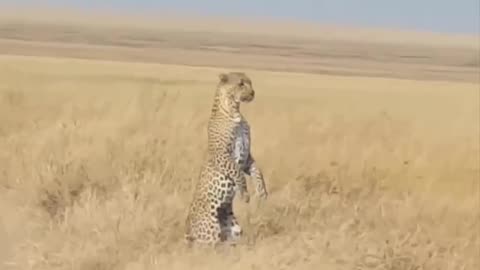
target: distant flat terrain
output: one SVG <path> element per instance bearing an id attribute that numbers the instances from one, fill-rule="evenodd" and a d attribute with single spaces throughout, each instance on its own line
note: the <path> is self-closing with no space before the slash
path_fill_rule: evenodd
<path id="1" fill-rule="evenodd" d="M 113 20 L 108 24 L 89 22 L 30 20 L 23 20 L 12 18 L 3 18 L 0 22 L 0 54 L 65 57 L 122 61 L 150 62 L 168 64 L 179 64 L 195 66 L 211 66 L 233 68 L 243 68 L 352 76 L 386 77 L 428 80 L 450 80 L 474 82 L 478 81 L 479 59 L 478 46 L 469 39 L 463 42 L 458 42 L 453 38 L 432 38 L 429 42 L 428 35 L 420 41 L 418 36 L 390 33 L 382 31 L 364 33 L 353 30 L 329 29 L 309 30 L 305 27 L 305 34 L 300 34 L 303 28 L 299 26 L 297 31 L 290 29 L 283 34 L 276 28 L 265 28 L 263 32 L 232 26 L 230 31 L 224 28 L 183 26 L 178 23 L 128 25 L 126 22 L 115 24 Z"/>

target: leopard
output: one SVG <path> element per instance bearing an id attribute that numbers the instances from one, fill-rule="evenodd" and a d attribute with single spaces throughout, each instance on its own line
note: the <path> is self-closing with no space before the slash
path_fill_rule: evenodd
<path id="1" fill-rule="evenodd" d="M 250 78 L 243 72 L 230 72 L 219 74 L 207 129 L 208 139 L 206 157 L 201 168 L 199 177 L 193 193 L 193 198 L 188 209 L 184 239 L 188 245 L 199 244 L 210 246 L 217 246 L 223 243 L 229 243 L 234 246 L 239 242 L 244 232 L 233 211 L 233 202 L 237 193 L 242 202 L 249 203 L 250 197 L 247 186 L 246 175 L 250 178 L 254 185 L 257 198 L 261 200 L 267 199 L 268 195 L 263 174 L 251 152 L 251 141 L 250 126 L 246 119 L 240 111 L 240 103 L 251 103 L 256 95 Z"/>

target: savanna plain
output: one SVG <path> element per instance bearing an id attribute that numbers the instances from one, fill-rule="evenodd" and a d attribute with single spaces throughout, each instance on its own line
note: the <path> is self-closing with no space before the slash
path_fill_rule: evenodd
<path id="1" fill-rule="evenodd" d="M 28 24 L 3 20 L 0 29 L 0 230 L 0 261 L 5 269 L 129 269 L 347 269 L 418 270 L 422 269 L 469 270 L 479 269 L 479 186 L 480 176 L 478 47 L 430 39 L 431 44 L 421 44 L 402 38 L 403 42 L 375 43 L 371 40 L 349 40 L 278 36 L 263 37 L 247 33 L 227 34 L 213 31 L 206 33 L 159 30 L 126 30 L 76 25 Z M 243 242 L 235 247 L 215 250 L 186 248 L 183 243 L 184 221 L 206 149 L 206 127 L 218 74 L 226 71 L 243 71 L 252 79 L 256 94 L 255 101 L 240 108 L 252 127 L 252 152 L 263 171 L 270 196 L 264 201 L 254 199 L 253 184 L 249 186 L 252 199 L 248 205 L 236 199 L 234 208 L 245 233 Z"/>

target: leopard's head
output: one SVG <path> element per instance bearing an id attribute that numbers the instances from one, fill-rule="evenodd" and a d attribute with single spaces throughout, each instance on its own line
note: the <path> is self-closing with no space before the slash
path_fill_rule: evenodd
<path id="1" fill-rule="evenodd" d="M 227 73 L 223 73 L 219 74 L 219 86 L 218 90 L 221 97 L 225 102 L 238 104 L 242 102 L 247 103 L 252 101 L 255 96 L 255 92 L 252 85 L 250 78 L 241 72 L 231 72 Z"/>

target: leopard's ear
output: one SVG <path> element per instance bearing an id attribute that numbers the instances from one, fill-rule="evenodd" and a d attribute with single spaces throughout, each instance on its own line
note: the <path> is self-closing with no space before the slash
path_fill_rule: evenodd
<path id="1" fill-rule="evenodd" d="M 228 80 L 228 75 L 224 73 L 220 73 L 218 76 L 221 83 L 226 83 Z"/>

